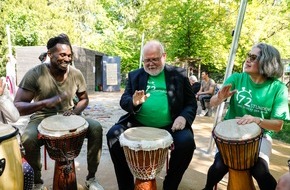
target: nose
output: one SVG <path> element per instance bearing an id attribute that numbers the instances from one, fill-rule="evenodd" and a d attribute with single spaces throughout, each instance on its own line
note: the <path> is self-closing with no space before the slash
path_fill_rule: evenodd
<path id="1" fill-rule="evenodd" d="M 66 62 L 70 62 L 71 61 L 71 57 L 69 56 L 65 56 L 64 59 Z"/>

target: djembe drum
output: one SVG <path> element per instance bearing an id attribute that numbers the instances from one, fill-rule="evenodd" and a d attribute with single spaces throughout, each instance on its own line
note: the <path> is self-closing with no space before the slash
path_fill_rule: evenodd
<path id="1" fill-rule="evenodd" d="M 21 152 L 19 146 L 18 141 L 16 137 L 19 133 L 18 129 L 8 124 L 0 124 L 0 189 L 6 190 L 10 189 L 17 190 L 23 190 L 24 181 L 24 177 L 22 167 L 22 161 Z"/>
<path id="2" fill-rule="evenodd" d="M 254 166 L 258 159 L 259 155 L 260 146 L 263 134 L 261 129 L 256 123 L 252 123 L 244 125 L 238 125 L 236 119 L 231 119 L 219 123 L 214 129 L 212 133 L 219 151 L 220 151 L 223 161 L 229 168 L 229 173 L 228 190 L 253 190 L 255 189 L 251 175 L 249 169 Z"/>
<path id="3" fill-rule="evenodd" d="M 156 175 L 161 171 L 165 161 L 168 153 L 168 149 L 173 141 L 172 136 L 166 130 L 149 127 L 134 127 L 126 130 L 120 137 L 120 143 L 123 147 L 127 163 L 132 173 L 136 179 L 135 182 L 135 190 L 157 190 L 156 179 Z"/>
<path id="4" fill-rule="evenodd" d="M 55 115 L 44 119 L 38 126 L 39 138 L 44 140 L 44 144 L 51 159 L 55 160 L 55 164 L 53 184 L 53 190 L 77 190 L 77 184 L 76 180 L 74 160 L 79 154 L 88 128 L 88 124 L 86 120 L 80 116 L 75 115 L 67 116 L 59 115 Z"/>

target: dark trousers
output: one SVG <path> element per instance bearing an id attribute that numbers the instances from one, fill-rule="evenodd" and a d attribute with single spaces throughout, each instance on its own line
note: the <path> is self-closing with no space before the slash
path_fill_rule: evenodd
<path id="1" fill-rule="evenodd" d="M 173 133 L 170 131 L 174 141 L 174 148 L 171 152 L 168 171 L 163 183 L 163 190 L 177 190 L 180 183 L 183 175 L 185 171 L 188 167 L 192 158 L 195 147 L 194 136 L 190 129 L 186 128 L 186 129 L 179 131 Z M 111 158 L 113 162 L 118 184 L 119 190 L 134 190 L 134 178 L 129 169 L 124 153 L 123 149 L 120 145 L 119 140 L 119 136 L 128 128 L 121 125 L 115 125 L 107 132 L 107 141 Z"/>
<path id="2" fill-rule="evenodd" d="M 203 110 L 207 109 L 206 108 L 205 103 L 205 101 L 211 99 L 212 95 L 208 94 L 201 94 L 203 95 L 199 95 L 198 99 L 200 102 L 202 109 Z"/>
<path id="3" fill-rule="evenodd" d="M 268 163 L 263 159 L 259 157 L 257 163 L 250 170 L 250 171 L 252 175 L 256 180 L 260 189 L 261 190 L 275 190 L 277 183 L 274 177 L 270 174 L 268 166 Z M 215 159 L 213 164 L 209 169 L 208 171 L 206 185 L 205 190 L 212 190 L 215 184 L 217 184 L 224 176 L 228 171 L 228 166 L 226 166 L 223 162 L 220 152 L 218 152 L 215 157 Z"/>

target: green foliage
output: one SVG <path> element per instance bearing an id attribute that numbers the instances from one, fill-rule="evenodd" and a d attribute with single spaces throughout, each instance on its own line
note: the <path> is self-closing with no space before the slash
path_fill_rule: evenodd
<path id="1" fill-rule="evenodd" d="M 136 0 L 132 1 L 126 0 L 49 0 L 0 0 L 0 15 L 2 19 L 0 23 L 0 74 L 5 75 L 6 56 L 8 53 L 6 25 L 10 25 L 11 41 L 13 46 L 24 46 L 45 45 L 49 38 L 63 32 L 68 34 L 73 44 L 98 51 L 110 55 L 117 55 L 121 57 L 121 73 L 125 74 L 139 67 L 141 36 L 145 33 L 145 41 L 152 39 L 158 39 L 164 43 L 167 53 L 167 61 L 173 65 L 178 60 L 184 60 L 180 65 L 186 66 L 189 59 L 200 59 L 201 68 L 216 74 L 217 78 L 222 78 L 226 68 L 232 41 L 232 31 L 234 30 L 239 10 L 240 1 L 236 0 L 228 1 L 217 0 L 213 1 L 195 0 L 159 0 Z M 290 33 L 289 1 L 283 0 L 280 1 L 249 1 L 236 54 L 234 71 L 241 71 L 245 56 L 253 44 L 261 41 L 272 44 L 279 49 L 283 58 L 290 58 L 289 45 Z M 193 65 L 197 68 L 197 64 Z"/>
<path id="2" fill-rule="evenodd" d="M 278 132 L 273 134 L 273 138 L 290 144 L 290 135 L 289 137 L 290 131 L 290 120 L 286 121 L 285 120 L 283 127 L 283 129 L 282 130 Z M 290 104 L 288 104 L 288 107 L 290 111 Z"/>
<path id="3" fill-rule="evenodd" d="M 286 121 L 285 120 L 284 125 L 282 130 L 278 132 L 273 134 L 273 138 L 290 144 L 290 135 L 289 137 L 290 129 L 290 121 Z"/>

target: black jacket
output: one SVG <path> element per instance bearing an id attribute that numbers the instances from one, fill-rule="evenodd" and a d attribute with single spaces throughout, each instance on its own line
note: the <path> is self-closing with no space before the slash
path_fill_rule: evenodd
<path id="1" fill-rule="evenodd" d="M 197 105 L 196 99 L 191 86 L 187 77 L 185 69 L 168 65 L 165 66 L 164 70 L 168 97 L 169 105 L 172 121 L 173 121 L 179 116 L 183 116 L 186 120 L 186 127 L 190 128 L 194 120 L 196 115 Z M 121 124 L 126 125 L 132 118 L 140 108 L 142 104 L 135 108 L 133 105 L 132 97 L 136 89 L 137 90 L 146 90 L 147 83 L 149 75 L 145 71 L 143 68 L 130 72 L 128 76 L 128 80 L 125 91 L 121 97 L 120 106 L 129 113 L 121 117 L 117 124 Z"/>

